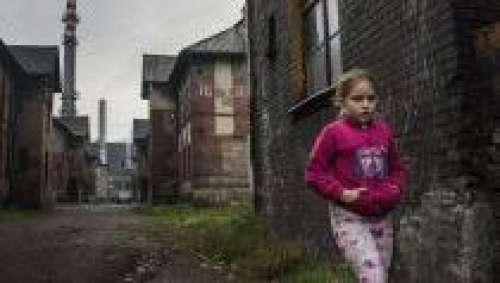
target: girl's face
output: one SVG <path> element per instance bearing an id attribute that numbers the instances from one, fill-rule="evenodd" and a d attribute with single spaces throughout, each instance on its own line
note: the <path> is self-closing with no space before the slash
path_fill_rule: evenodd
<path id="1" fill-rule="evenodd" d="M 363 124 L 367 123 L 369 121 L 373 118 L 374 113 L 377 102 L 377 98 L 372 83 L 368 79 L 364 78 L 360 78 L 355 80 L 350 91 L 344 99 L 343 104 L 344 109 L 346 114 Z"/>

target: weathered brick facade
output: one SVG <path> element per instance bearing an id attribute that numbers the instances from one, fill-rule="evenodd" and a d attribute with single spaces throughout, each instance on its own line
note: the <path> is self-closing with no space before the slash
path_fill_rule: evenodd
<path id="1" fill-rule="evenodd" d="M 77 202 L 88 201 L 95 198 L 96 192 L 96 169 L 98 165 L 98 154 L 93 152 L 89 146 L 90 137 L 89 134 L 89 122 L 87 116 L 79 116 L 75 117 L 57 117 L 53 119 L 53 125 L 51 133 L 50 152 L 49 183 L 54 194 L 58 202 Z"/>
<path id="2" fill-rule="evenodd" d="M 71 134 L 64 126 L 59 123 L 57 119 L 53 119 L 51 135 L 50 163 L 51 167 L 49 172 L 50 176 L 52 190 L 58 195 L 65 195 L 70 176 L 70 153 L 69 153 L 71 145 Z"/>
<path id="3" fill-rule="evenodd" d="M 138 201 L 142 202 L 146 202 L 150 185 L 150 177 L 149 160 L 150 152 L 149 145 L 150 129 L 149 120 L 145 119 L 134 119 L 133 122 L 133 166 L 136 170 L 136 174 L 134 178 L 134 182 L 137 193 L 137 197 Z"/>
<path id="4" fill-rule="evenodd" d="M 15 113 L 12 143 L 13 141 L 13 167 L 14 173 L 11 179 L 12 188 L 11 193 L 11 199 L 14 204 L 23 207 L 38 208 L 51 207 L 55 202 L 55 195 L 51 189 L 49 179 L 50 160 L 49 155 L 49 140 L 50 136 L 53 93 L 60 91 L 59 64 L 59 52 L 56 46 L 8 46 L 9 50 L 22 67 L 26 75 L 21 81 L 17 81 L 18 89 L 13 109 Z"/>
<path id="5" fill-rule="evenodd" d="M 208 203 L 223 203 L 235 200 L 247 202 L 251 197 L 249 182 L 249 156 L 248 152 L 249 118 L 249 98 L 247 84 L 247 65 L 245 53 L 245 29 L 242 20 L 234 26 L 211 37 L 189 46 L 181 52 L 172 76 L 171 86 L 178 98 L 178 162 L 180 187 L 182 197 Z"/>
<path id="6" fill-rule="evenodd" d="M 392 273 L 393 282 L 496 282 L 500 280 L 493 270 L 499 263 L 498 233 L 500 229 L 498 168 L 498 121 L 496 113 L 499 95 L 500 3 L 493 1 L 347 1 L 339 1 L 339 16 L 341 28 L 342 63 L 345 70 L 356 66 L 372 68 L 379 79 L 383 114 L 394 124 L 404 158 L 410 170 L 408 191 L 403 204 L 397 212 L 397 241 Z M 303 1 L 258 1 L 247 1 L 251 69 L 252 153 L 257 207 L 279 235 L 289 235 L 303 242 L 314 251 L 327 252 L 331 246 L 325 201 L 314 195 L 304 182 L 303 171 L 314 135 L 324 123 L 335 115 L 324 95 L 318 95 L 302 101 L 306 91 L 304 62 Z M 271 42 L 268 36 L 270 32 L 277 35 Z"/>
<path id="7" fill-rule="evenodd" d="M 176 60 L 176 56 L 160 55 L 143 55 L 143 78 L 142 97 L 149 100 L 149 117 L 151 134 L 149 140 L 149 152 L 148 165 L 150 177 L 149 184 L 151 192 L 151 202 L 160 203 L 171 202 L 176 198 L 177 192 L 177 158 L 176 122 L 175 118 L 176 112 L 176 98 L 171 94 L 168 82 L 169 77 Z"/>
<path id="8" fill-rule="evenodd" d="M 40 198 L 48 188 L 48 176 L 47 171 L 48 161 L 46 153 L 48 152 L 47 143 L 48 128 L 46 115 L 48 112 L 45 95 L 38 87 L 33 89 L 26 89 L 19 98 L 20 106 L 18 109 L 18 127 L 16 137 L 16 145 L 17 149 L 15 189 L 13 191 L 13 198 L 15 203 L 28 207 L 40 207 L 45 206 L 44 202 Z"/>
<path id="9" fill-rule="evenodd" d="M 170 109 L 151 109 L 150 115 L 152 136 L 150 141 L 151 143 L 151 180 L 153 188 L 153 201 L 166 203 L 164 202 L 172 201 L 172 199 L 177 193 L 176 187 L 177 183 L 176 176 L 177 172 L 176 165 L 176 139 L 175 106 Z M 170 105 L 176 105 L 172 101 Z"/>
<path id="10" fill-rule="evenodd" d="M 0 204 L 4 204 L 6 202 L 9 195 L 12 181 L 11 181 L 13 174 L 13 147 L 12 143 L 13 133 L 13 124 L 15 113 L 15 111 L 13 111 L 16 94 L 15 86 L 17 81 L 21 80 L 23 73 L 20 67 L 1 40 L 0 41 Z"/>

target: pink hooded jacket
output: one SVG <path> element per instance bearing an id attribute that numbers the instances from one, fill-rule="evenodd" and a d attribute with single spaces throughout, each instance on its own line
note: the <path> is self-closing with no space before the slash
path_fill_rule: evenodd
<path id="1" fill-rule="evenodd" d="M 406 170 L 402 165 L 395 145 L 391 126 L 379 119 L 375 119 L 363 128 L 357 121 L 347 116 L 343 116 L 325 126 L 316 138 L 305 173 L 306 180 L 313 185 L 316 191 L 326 198 L 361 215 L 367 216 L 384 215 L 395 207 L 399 202 L 404 189 L 404 184 L 406 176 Z M 348 204 L 340 201 L 340 197 L 344 188 L 368 188 L 360 193 L 360 197 L 355 201 Z"/>

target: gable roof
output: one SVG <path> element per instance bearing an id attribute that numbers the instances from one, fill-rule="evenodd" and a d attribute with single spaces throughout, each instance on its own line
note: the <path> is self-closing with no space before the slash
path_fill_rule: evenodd
<path id="1" fill-rule="evenodd" d="M 183 49 L 180 53 L 177 59 L 173 70 L 169 78 L 169 83 L 175 90 L 178 80 L 182 78 L 187 67 L 192 62 L 193 58 L 210 56 L 213 57 L 220 57 L 235 56 L 242 57 L 246 56 L 246 25 L 244 20 L 242 19 L 229 28 L 197 42 Z"/>
<path id="2" fill-rule="evenodd" d="M 207 38 L 201 40 L 191 45 L 184 49 L 185 52 L 204 53 L 245 53 L 245 45 L 246 27 L 244 22 L 245 21 L 241 20 L 229 28 Z"/>
<path id="3" fill-rule="evenodd" d="M 39 46 L 17 45 L 8 45 L 9 50 L 25 71 L 29 75 L 37 77 L 42 76 L 47 77 L 51 80 L 51 84 L 54 92 L 60 92 L 61 88 L 59 64 L 59 50 L 57 46 Z"/>
<path id="4" fill-rule="evenodd" d="M 15 71 L 22 73 L 23 75 L 27 75 L 26 71 L 24 70 L 20 64 L 12 54 L 7 45 L 3 42 L 1 38 L 0 39 L 0 59 L 3 64 L 12 65 L 14 66 Z"/>

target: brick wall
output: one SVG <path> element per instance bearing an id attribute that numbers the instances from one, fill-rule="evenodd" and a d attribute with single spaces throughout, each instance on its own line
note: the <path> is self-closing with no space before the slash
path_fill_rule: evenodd
<path id="1" fill-rule="evenodd" d="M 42 153 L 43 152 L 42 135 L 42 108 L 38 92 L 35 87 L 28 82 L 22 82 L 26 85 L 19 100 L 19 111 L 17 123 L 16 145 L 17 147 L 15 160 L 16 166 L 16 173 L 15 188 L 13 191 L 13 200 L 15 204 L 23 207 L 42 208 L 42 203 L 40 198 L 43 184 L 42 175 L 44 165 Z"/>
<path id="2" fill-rule="evenodd" d="M 179 96 L 179 106 L 180 131 L 189 124 L 190 132 L 190 145 L 182 147 L 179 167 L 184 169 L 182 190 L 189 194 L 197 201 L 213 203 L 224 202 L 231 199 L 248 199 L 249 192 L 247 139 L 249 128 L 248 90 L 246 86 L 246 62 L 240 58 L 228 59 L 215 57 L 213 58 L 193 60 L 180 89 L 185 89 Z"/>
<path id="3" fill-rule="evenodd" d="M 12 200 L 14 204 L 22 207 L 35 208 L 44 208 L 51 207 L 55 202 L 55 195 L 52 191 L 50 185 L 49 171 L 50 167 L 49 144 L 50 125 L 51 95 L 45 92 L 46 87 L 43 80 L 33 79 L 25 79 L 17 83 L 23 88 L 17 93 L 16 102 L 16 115 L 14 141 L 15 145 L 14 154 L 14 171 L 15 179 L 13 183 Z"/>
<path id="4" fill-rule="evenodd" d="M 50 178 L 51 189 L 56 195 L 64 195 L 67 187 L 70 174 L 69 145 L 70 136 L 57 126 L 53 126 L 52 128 L 50 145 L 51 149 L 49 178 Z"/>
<path id="5" fill-rule="evenodd" d="M 13 71 L 7 59 L 1 58 L 0 65 L 0 204 L 2 204 L 6 201 L 9 191 L 9 162 L 10 140 L 11 136 L 10 117 L 11 115 L 10 108 L 13 92 L 12 85 L 13 87 Z"/>
<path id="6" fill-rule="evenodd" d="M 172 118 L 175 116 L 175 110 L 151 110 L 150 114 L 152 134 L 151 141 L 152 145 L 151 164 L 151 174 L 153 190 L 153 200 L 156 202 L 163 202 L 170 201 L 177 193 L 175 188 L 176 182 L 176 161 L 177 163 L 176 155 L 177 149 L 175 119 Z"/>
<path id="7" fill-rule="evenodd" d="M 164 203 L 174 201 L 178 192 L 176 188 L 177 182 L 177 150 L 176 119 L 175 121 L 176 112 L 175 99 L 170 94 L 168 86 L 151 84 L 150 86 L 150 112 L 151 130 L 150 147 L 151 153 L 149 161 L 150 175 L 150 184 L 152 192 L 152 200 L 156 203 Z"/>
<path id="8" fill-rule="evenodd" d="M 288 113 L 288 109 L 304 96 L 303 49 L 302 27 L 300 1 L 247 1 L 248 11 L 250 46 L 251 113 L 252 133 L 252 166 L 254 170 L 255 202 L 257 210 L 268 219 L 276 234 L 303 242 L 314 253 L 331 255 L 331 238 L 329 232 L 326 203 L 305 186 L 303 178 L 304 167 L 312 137 L 322 122 L 321 119 L 329 115 L 326 110 L 297 124 Z M 274 55 L 269 55 L 269 33 L 277 34 L 274 40 L 276 51 Z M 275 30 L 268 24 L 273 21 L 276 23 Z"/>
<path id="9" fill-rule="evenodd" d="M 480 1 L 474 4 L 457 1 L 378 1 L 362 3 L 357 1 L 344 1 L 341 7 L 343 61 L 346 68 L 360 66 L 372 68 L 379 77 L 383 112 L 393 123 L 400 138 L 400 145 L 406 157 L 410 170 L 408 193 L 401 211 L 394 266 L 394 277 L 411 282 L 492 282 L 493 270 L 492 252 L 487 248 L 494 245 L 492 228 L 496 226 L 494 216 L 495 196 L 487 185 L 488 160 L 494 121 L 492 113 L 488 113 L 490 98 L 493 94 L 478 66 L 473 45 L 474 29 L 494 19 L 493 12 L 489 19 L 479 6 L 498 11 L 499 5 L 486 1 Z"/>
<path id="10" fill-rule="evenodd" d="M 379 78 L 380 109 L 394 125 L 405 160 L 410 169 L 410 181 L 403 207 L 398 210 L 397 233 L 393 278 L 398 282 L 494 282 L 493 267 L 499 255 L 495 232 L 499 230 L 498 214 L 493 208 L 498 205 L 498 183 L 491 184 L 492 176 L 498 176 L 494 169 L 499 159 L 495 159 L 497 121 L 493 110 L 498 103 L 498 75 L 494 74 L 495 67 L 485 62 L 498 62 L 498 48 L 480 55 L 476 46 L 481 29 L 498 21 L 498 3 L 491 1 L 480 1 L 473 4 L 466 1 L 347 1 L 340 1 L 340 20 L 342 27 L 342 55 L 344 70 L 356 66 L 372 68 Z M 305 243 L 311 251 L 327 254 L 331 247 L 325 202 L 311 193 L 304 183 L 303 171 L 314 134 L 334 113 L 330 108 L 322 108 L 310 116 L 292 117 L 287 112 L 304 94 L 303 50 L 300 1 L 247 1 L 248 8 L 251 68 L 252 154 L 257 209 L 267 218 L 277 234 L 288 235 Z M 270 56 L 268 48 L 271 18 L 274 19 L 276 53 Z"/>

